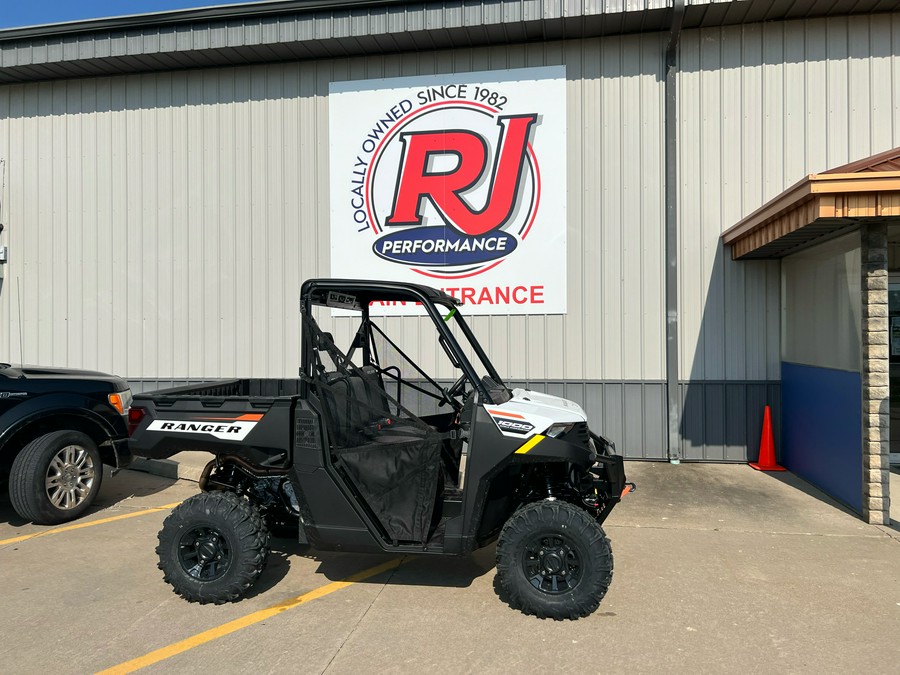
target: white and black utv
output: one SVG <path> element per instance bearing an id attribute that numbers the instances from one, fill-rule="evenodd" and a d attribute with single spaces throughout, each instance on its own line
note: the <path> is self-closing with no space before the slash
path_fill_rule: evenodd
<path id="1" fill-rule="evenodd" d="M 157 550 L 166 581 L 187 600 L 220 603 L 240 599 L 265 566 L 271 528 L 293 527 L 302 542 L 324 550 L 463 556 L 498 539 L 496 570 L 512 605 L 541 617 L 576 618 L 595 611 L 612 578 L 613 557 L 601 524 L 627 489 L 622 461 L 610 442 L 589 430 L 583 409 L 571 401 L 531 391 L 507 388 L 462 316 L 456 299 L 430 287 L 396 282 L 316 279 L 304 283 L 301 293 L 303 347 L 299 380 L 237 380 L 136 396 L 130 414 L 131 448 L 135 455 L 163 458 L 184 450 L 204 450 L 216 455 L 203 472 L 199 494 L 179 505 L 165 521 Z M 344 345 L 320 329 L 316 319 L 336 308 L 353 317 Z M 370 315 L 372 303 L 419 304 L 425 317 L 383 318 Z M 418 365 L 400 343 L 412 333 L 418 340 Z M 433 345 L 423 357 L 420 346 L 427 340 Z"/>

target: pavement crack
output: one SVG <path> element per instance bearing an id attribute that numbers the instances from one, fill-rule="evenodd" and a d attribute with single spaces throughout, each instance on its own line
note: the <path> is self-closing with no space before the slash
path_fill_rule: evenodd
<path id="1" fill-rule="evenodd" d="M 396 573 L 405 561 L 403 558 L 400 563 L 396 567 L 392 569 L 391 573 L 387 580 L 382 585 L 378 592 L 360 616 L 350 631 L 345 637 L 323 670 L 321 675 L 327 672 L 337 657 L 341 652 L 346 644 L 356 632 L 358 628 L 378 599 L 384 590 L 390 583 Z"/>
<path id="2" fill-rule="evenodd" d="M 874 526 L 890 538 L 900 543 L 900 533 L 894 527 L 881 525 Z"/>

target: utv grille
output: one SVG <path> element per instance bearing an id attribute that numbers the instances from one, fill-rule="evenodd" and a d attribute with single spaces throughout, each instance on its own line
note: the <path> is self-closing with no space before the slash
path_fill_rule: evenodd
<path id="1" fill-rule="evenodd" d="M 295 421 L 295 437 L 294 439 L 295 447 L 302 449 L 317 450 L 321 447 L 319 426 L 317 417 L 308 411 L 302 410 L 297 410 Z"/>
<path id="2" fill-rule="evenodd" d="M 581 445 L 587 447 L 590 441 L 590 436 L 587 423 L 585 422 L 580 422 L 574 424 L 572 429 L 564 435 L 563 439 L 570 443 Z"/>

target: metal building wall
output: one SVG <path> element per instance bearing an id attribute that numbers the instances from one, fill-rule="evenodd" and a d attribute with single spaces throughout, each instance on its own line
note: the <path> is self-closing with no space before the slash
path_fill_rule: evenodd
<path id="1" fill-rule="evenodd" d="M 328 85 L 330 81 L 566 64 L 568 77 L 569 315 L 473 319 L 499 370 L 513 380 L 565 391 L 610 423 L 619 442 L 637 456 L 661 457 L 664 452 L 663 349 L 662 37 L 656 34 L 588 40 L 61 81 L 0 87 L 0 156 L 8 159 L 5 205 L 12 262 L 0 298 L 0 349 L 10 360 L 115 371 L 141 387 L 179 381 L 240 376 L 275 377 L 294 375 L 299 359 L 298 291 L 303 278 L 328 274 Z M 420 343 L 423 361 L 434 357 L 429 329 L 415 320 L 403 320 L 405 343 Z M 329 327 L 339 340 L 349 340 L 349 322 L 337 320 Z"/>
<path id="2" fill-rule="evenodd" d="M 61 81 L 0 87 L 0 157 L 8 160 L 4 209 L 12 260 L 0 296 L 0 351 L 10 359 L 115 371 L 142 387 L 233 376 L 281 377 L 294 374 L 299 354 L 298 289 L 304 277 L 328 274 L 327 95 L 329 81 L 566 64 L 568 77 L 569 307 L 568 316 L 479 318 L 474 323 L 501 371 L 513 381 L 557 392 L 583 403 L 594 421 L 631 457 L 665 457 L 666 424 L 664 391 L 662 55 L 666 37 L 647 35 Z M 898 145 L 900 22 L 898 14 L 691 30 L 682 35 L 680 74 L 680 327 L 683 455 L 688 459 L 741 460 L 754 451 L 763 404 L 778 406 L 780 276 L 778 262 L 732 263 L 719 244 L 719 233 L 803 175 Z M 404 335 L 430 353 L 426 327 L 407 322 Z M 347 324 L 330 326 L 338 339 L 349 339 Z"/>
<path id="3" fill-rule="evenodd" d="M 804 177 L 900 145 L 900 13 L 797 21 L 775 22 L 687 31 L 682 35 L 679 83 L 680 204 L 679 215 L 680 283 L 680 369 L 684 406 L 682 429 L 684 456 L 689 459 L 728 459 L 735 445 L 727 440 L 758 432 L 763 403 L 777 404 L 780 373 L 780 263 L 776 261 L 733 262 L 718 238 L 723 231 Z M 745 416 L 725 413 L 744 404 L 733 397 L 751 394 Z M 751 430 L 729 429 L 734 424 Z M 735 388 L 742 380 L 748 387 Z"/>

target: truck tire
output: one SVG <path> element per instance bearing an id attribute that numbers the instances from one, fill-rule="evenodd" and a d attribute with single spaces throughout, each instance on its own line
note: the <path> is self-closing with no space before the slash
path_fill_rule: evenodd
<path id="1" fill-rule="evenodd" d="M 612 578 L 613 560 L 610 543 L 600 525 L 585 511 L 566 502 L 546 500 L 521 507 L 511 516 L 502 529 L 497 546 L 497 571 L 500 583 L 513 607 L 540 618 L 573 619 L 586 616 L 596 610 L 608 589 Z"/>
<path id="2" fill-rule="evenodd" d="M 14 509 L 22 517 L 38 524 L 51 525 L 74 519 L 82 515 L 92 504 L 100 488 L 103 472 L 101 457 L 96 444 L 85 434 L 75 431 L 56 431 L 41 436 L 27 444 L 17 455 L 11 467 L 9 483 L 10 498 Z"/>
<path id="3" fill-rule="evenodd" d="M 214 491 L 193 496 L 177 506 L 166 519 L 158 536 L 159 544 L 156 550 L 159 557 L 158 567 L 163 571 L 165 581 L 170 584 L 178 595 L 192 602 L 221 604 L 239 600 L 258 578 L 264 567 L 268 556 L 269 533 L 262 518 L 255 507 L 234 493 Z"/>

